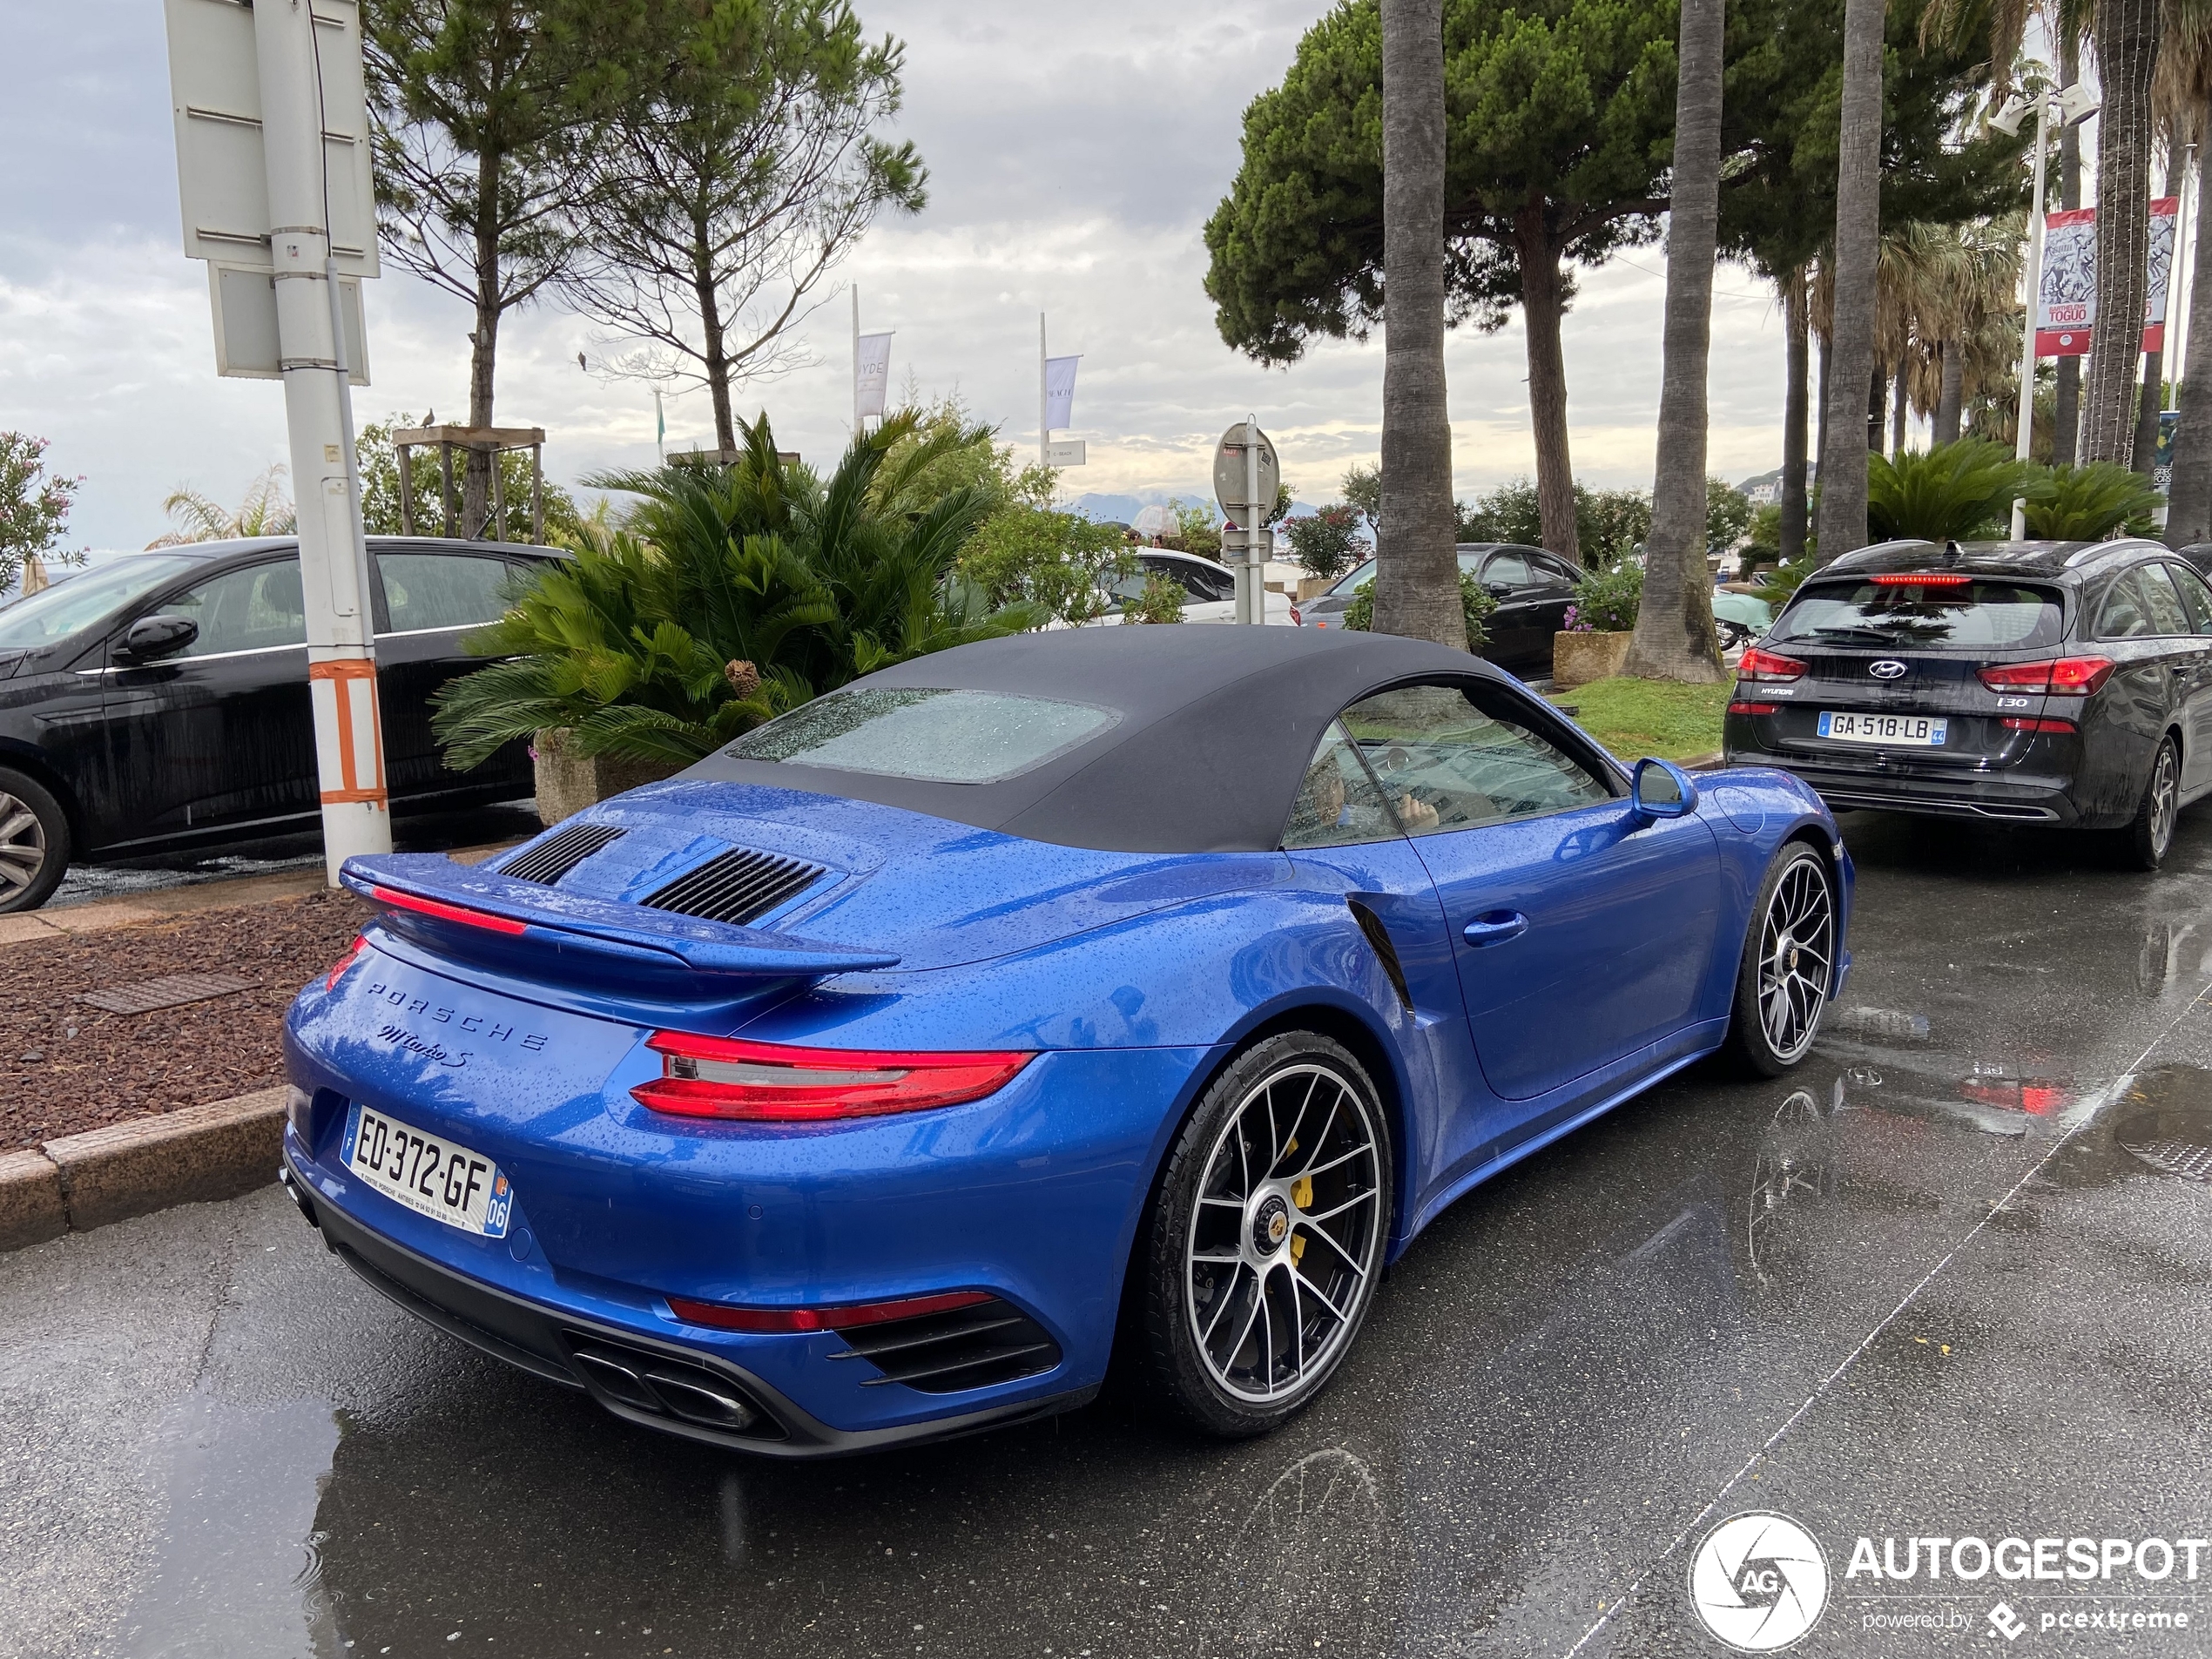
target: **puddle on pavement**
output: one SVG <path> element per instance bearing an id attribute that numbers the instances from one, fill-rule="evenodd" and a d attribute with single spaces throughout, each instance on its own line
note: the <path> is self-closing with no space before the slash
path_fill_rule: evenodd
<path id="1" fill-rule="evenodd" d="M 312 1400 L 246 1408 L 195 1393 L 173 1407 L 159 1437 L 169 1458 L 166 1519 L 159 1543 L 121 1629 L 120 1651 L 134 1659 L 341 1659 L 343 1650 L 322 1581 L 321 1537 L 315 1519 L 341 1434 L 329 1406 Z"/>
<path id="2" fill-rule="evenodd" d="M 2054 1161 L 2049 1174 L 2055 1184 L 2073 1188 L 2097 1186 L 2157 1174 L 2202 1189 L 2212 1188 L 2212 1070 L 2175 1064 L 2140 1074 Z"/>

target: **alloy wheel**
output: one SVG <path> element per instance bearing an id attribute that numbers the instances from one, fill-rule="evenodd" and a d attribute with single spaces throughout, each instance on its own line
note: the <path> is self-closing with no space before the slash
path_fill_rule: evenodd
<path id="1" fill-rule="evenodd" d="M 2169 743 L 2161 745 L 2151 785 L 2152 792 L 2150 834 L 2154 855 L 2161 860 L 2170 845 L 2178 817 L 2178 786 L 2177 766 L 2173 748 Z"/>
<path id="2" fill-rule="evenodd" d="M 1757 994 L 1759 1013 L 1769 1045 L 1784 1064 L 1795 1062 L 1811 1047 L 1832 972 L 1835 923 L 1833 902 L 1825 877 L 1816 861 L 1801 858 L 1788 867 L 1770 900 L 1762 929 Z"/>
<path id="3" fill-rule="evenodd" d="M 0 908 L 33 886 L 45 867 L 49 850 L 44 826 L 29 804 L 10 793 L 0 792 Z"/>
<path id="4" fill-rule="evenodd" d="M 1330 1067 L 1304 1061 L 1285 1065 L 1258 1083 L 1230 1115 L 1210 1151 L 1186 1235 L 1185 1308 L 1200 1357 L 1216 1385 L 1242 1402 L 1282 1405 L 1319 1384 L 1339 1357 L 1379 1264 L 1382 1239 L 1382 1157 L 1372 1107 L 1347 1080 Z"/>

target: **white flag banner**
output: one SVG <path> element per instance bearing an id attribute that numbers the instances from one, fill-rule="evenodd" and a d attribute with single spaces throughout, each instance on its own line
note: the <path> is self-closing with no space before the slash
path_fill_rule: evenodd
<path id="1" fill-rule="evenodd" d="M 1072 404 L 1080 354 L 1045 359 L 1045 423 L 1048 429 L 1063 429 L 1073 426 Z"/>
<path id="2" fill-rule="evenodd" d="M 892 332 L 861 334 L 857 342 L 855 369 L 856 414 L 863 417 L 883 417 L 886 412 Z"/>

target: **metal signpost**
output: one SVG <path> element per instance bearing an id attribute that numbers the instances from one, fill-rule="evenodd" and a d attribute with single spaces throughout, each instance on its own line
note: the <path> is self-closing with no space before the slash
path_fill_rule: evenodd
<path id="1" fill-rule="evenodd" d="M 358 280 L 378 274 L 358 4 L 353 0 L 267 0 L 249 9 L 231 0 L 165 0 L 186 256 L 208 260 L 220 374 L 283 379 L 297 515 L 327 867 L 332 883 L 346 857 L 391 850 L 366 553 L 348 380 L 366 378 Z"/>
<path id="2" fill-rule="evenodd" d="M 1238 529 L 1223 531 L 1224 557 L 1234 549 L 1244 556 L 1231 565 L 1235 574 L 1235 620 L 1241 624 L 1264 624 L 1264 566 L 1272 547 L 1272 531 L 1264 526 L 1272 513 L 1279 485 L 1279 462 L 1275 449 L 1253 416 L 1225 431 L 1216 450 L 1214 470 L 1215 494 L 1225 516 Z"/>

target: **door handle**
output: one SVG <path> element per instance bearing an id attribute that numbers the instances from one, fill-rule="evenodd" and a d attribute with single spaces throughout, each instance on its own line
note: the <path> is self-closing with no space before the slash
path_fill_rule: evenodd
<path id="1" fill-rule="evenodd" d="M 1504 943 L 1523 934 L 1529 926 L 1527 918 L 1521 913 L 1497 911 L 1486 914 L 1467 924 L 1463 931 L 1463 937 L 1470 946 L 1478 948 Z"/>

